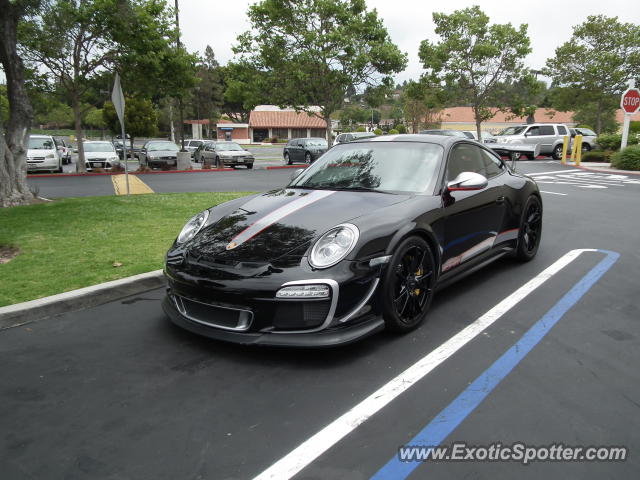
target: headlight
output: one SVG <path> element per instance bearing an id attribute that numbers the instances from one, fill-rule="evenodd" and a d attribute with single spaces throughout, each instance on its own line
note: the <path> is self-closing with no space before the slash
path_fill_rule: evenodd
<path id="1" fill-rule="evenodd" d="M 176 241 L 178 244 L 182 244 L 192 239 L 200 230 L 206 222 L 208 218 L 209 214 L 209 210 L 205 210 L 195 216 L 187 222 L 181 231 Z"/>
<path id="2" fill-rule="evenodd" d="M 153 160 L 157 158 L 156 157 L 151 155 L 149 155 L 148 158 L 149 160 Z"/>
<path id="3" fill-rule="evenodd" d="M 107 160 L 111 162 L 115 162 L 119 160 L 117 156 L 116 158 L 115 156 L 113 157 L 109 157 Z"/>
<path id="4" fill-rule="evenodd" d="M 327 232 L 316 242 L 311 251 L 309 262 L 313 268 L 327 268 L 336 264 L 342 260 L 354 247 L 359 237 L 359 230 L 355 225 L 349 224 L 342 224 L 333 228 Z"/>

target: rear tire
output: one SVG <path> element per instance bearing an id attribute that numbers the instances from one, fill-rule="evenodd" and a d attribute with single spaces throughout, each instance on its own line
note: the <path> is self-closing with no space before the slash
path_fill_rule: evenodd
<path id="1" fill-rule="evenodd" d="M 291 162 L 290 156 L 288 152 L 285 152 L 284 157 L 284 161 L 286 165 L 292 165 L 292 160 Z"/>
<path id="2" fill-rule="evenodd" d="M 253 164 L 248 164 L 246 165 L 247 169 L 253 169 Z"/>
<path id="3" fill-rule="evenodd" d="M 517 247 L 515 256 L 519 261 L 526 262 L 532 260 L 537 253 L 541 239 L 542 227 L 542 204 L 540 200 L 536 195 L 531 195 L 527 201 L 523 210 L 519 230 Z"/>
<path id="4" fill-rule="evenodd" d="M 561 160 L 562 156 L 563 148 L 563 144 L 560 144 L 555 147 L 552 153 L 552 158 L 556 160 Z"/>
<path id="5" fill-rule="evenodd" d="M 307 152 L 305 154 L 305 163 L 309 165 L 312 163 L 311 153 Z"/>
<path id="6" fill-rule="evenodd" d="M 582 147 L 582 152 L 589 152 L 591 150 L 591 146 L 588 144 L 587 143 L 583 143 L 581 149 Z"/>
<path id="7" fill-rule="evenodd" d="M 402 332 L 408 332 L 420 325 L 426 317 L 433 295 L 436 268 L 434 258 L 428 243 L 420 237 L 412 236 L 401 242 L 396 249 L 383 275 L 382 288 L 383 315 L 386 328 L 391 331 Z"/>

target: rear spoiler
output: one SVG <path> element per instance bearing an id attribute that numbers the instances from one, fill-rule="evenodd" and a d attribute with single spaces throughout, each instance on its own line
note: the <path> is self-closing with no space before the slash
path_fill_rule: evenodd
<path id="1" fill-rule="evenodd" d="M 540 154 L 540 145 L 518 144 L 491 143 L 487 144 L 485 142 L 485 146 L 491 149 L 500 156 L 506 156 L 513 160 L 517 159 L 522 155 L 527 155 L 527 158 L 534 159 Z"/>

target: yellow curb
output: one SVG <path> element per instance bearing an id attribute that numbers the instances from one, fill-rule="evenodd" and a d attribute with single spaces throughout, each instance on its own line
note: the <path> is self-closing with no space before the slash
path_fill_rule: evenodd
<path id="1" fill-rule="evenodd" d="M 154 191 L 145 183 L 135 175 L 129 175 L 129 180 L 130 194 L 143 194 L 154 193 Z M 126 175 L 122 175 L 112 175 L 111 177 L 115 192 L 116 195 L 127 195 L 126 182 Z"/>

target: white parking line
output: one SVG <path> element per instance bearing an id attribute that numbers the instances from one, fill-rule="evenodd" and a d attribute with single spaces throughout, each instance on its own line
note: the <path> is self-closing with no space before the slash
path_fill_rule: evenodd
<path id="1" fill-rule="evenodd" d="M 254 480 L 276 479 L 283 480 L 291 478 L 364 422 L 450 357 L 506 313 L 541 285 L 569 264 L 582 253 L 588 251 L 598 251 L 593 249 L 576 249 L 569 252 L 462 330 L 377 390 L 354 407 L 325 427 L 254 478 Z"/>
<path id="2" fill-rule="evenodd" d="M 580 172 L 580 170 L 571 170 L 563 169 L 565 170 L 543 172 L 529 173 L 525 175 L 533 176 L 551 174 L 561 173 L 574 172 Z"/>
<path id="3" fill-rule="evenodd" d="M 542 191 L 542 190 L 539 192 L 543 193 L 555 195 L 567 196 L 569 194 L 563 193 L 554 192 L 546 191 Z"/>

